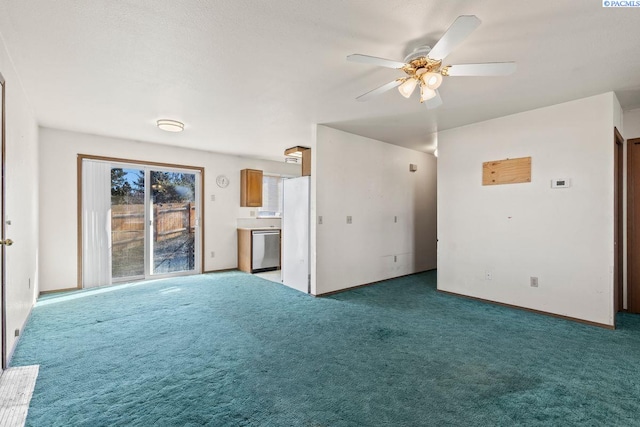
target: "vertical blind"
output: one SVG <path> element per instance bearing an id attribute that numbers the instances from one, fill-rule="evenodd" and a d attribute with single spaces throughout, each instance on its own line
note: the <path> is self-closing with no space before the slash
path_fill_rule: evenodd
<path id="1" fill-rule="evenodd" d="M 83 159 L 82 168 L 82 281 L 85 288 L 107 285 L 111 284 L 111 164 L 104 162 Z"/>

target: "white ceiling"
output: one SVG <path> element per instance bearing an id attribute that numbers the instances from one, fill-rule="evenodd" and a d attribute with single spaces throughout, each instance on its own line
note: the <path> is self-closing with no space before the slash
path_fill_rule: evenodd
<path id="1" fill-rule="evenodd" d="M 419 150 L 430 151 L 435 147 L 432 132 L 613 90 L 625 108 L 640 107 L 640 8 L 603 8 L 600 0 L 540 0 L 528 2 L 497 0 L 324 0 L 320 1 L 282 0 L 119 0 L 0 0 L 0 30 L 40 125 L 51 127 L 282 161 L 285 147 L 310 144 L 317 123 Z M 426 110 L 415 97 L 406 101 L 395 89 L 365 103 L 355 101 L 355 97 L 402 75 L 400 71 L 346 62 L 345 57 L 355 52 L 401 61 L 417 44 L 434 44 L 458 15 L 476 14 L 483 24 L 444 61 L 450 63 L 517 61 L 519 71 L 508 77 L 446 77 L 440 91 L 445 104 L 437 110 Z M 158 118 L 175 118 L 187 124 L 182 134 L 163 133 L 153 125 Z"/>

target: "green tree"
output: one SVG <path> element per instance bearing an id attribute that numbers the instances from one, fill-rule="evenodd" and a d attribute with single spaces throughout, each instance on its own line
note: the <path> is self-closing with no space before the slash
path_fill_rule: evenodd
<path id="1" fill-rule="evenodd" d="M 140 204 L 144 204 L 145 182 L 145 175 L 144 170 L 138 170 L 136 179 L 133 181 L 132 196 L 133 203 Z"/>
<path id="2" fill-rule="evenodd" d="M 126 174 L 122 168 L 111 168 L 111 192 L 112 196 L 119 196 L 123 195 L 122 192 L 122 187 L 126 181 L 125 176 Z"/>
<path id="3" fill-rule="evenodd" d="M 182 173 L 170 172 L 152 171 L 150 175 L 152 196 L 155 203 L 174 203 L 187 202 L 194 199 L 195 187 L 195 175 Z"/>
<path id="4" fill-rule="evenodd" d="M 122 204 L 126 203 L 127 197 L 131 195 L 132 189 L 130 183 L 126 179 L 126 172 L 121 168 L 111 168 L 111 189 L 112 203 L 117 204 Z"/>

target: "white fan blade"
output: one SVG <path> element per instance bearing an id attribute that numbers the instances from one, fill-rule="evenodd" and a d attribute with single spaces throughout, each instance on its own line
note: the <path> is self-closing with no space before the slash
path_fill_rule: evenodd
<path id="1" fill-rule="evenodd" d="M 397 79 L 364 94 L 356 98 L 359 101 L 366 101 L 378 95 L 396 87 L 403 83 L 404 79 Z"/>
<path id="2" fill-rule="evenodd" d="M 499 63 L 489 63 L 467 64 L 452 65 L 447 68 L 447 76 L 504 76 L 509 75 L 515 72 L 517 67 L 515 62 L 503 62 Z"/>
<path id="3" fill-rule="evenodd" d="M 371 56 L 358 54 L 354 54 L 347 56 L 347 61 L 362 63 L 366 64 L 379 66 L 396 69 L 400 69 L 406 65 L 406 64 L 402 62 L 385 59 Z"/>
<path id="4" fill-rule="evenodd" d="M 440 60 L 444 59 L 447 56 L 469 35 L 480 25 L 481 21 L 474 15 L 463 15 L 458 17 L 432 49 L 428 55 L 431 59 Z"/>
<path id="5" fill-rule="evenodd" d="M 440 92 L 436 90 L 436 96 L 424 102 L 425 103 L 427 108 L 430 109 L 434 109 L 438 107 L 443 104 L 443 101 L 439 93 Z"/>

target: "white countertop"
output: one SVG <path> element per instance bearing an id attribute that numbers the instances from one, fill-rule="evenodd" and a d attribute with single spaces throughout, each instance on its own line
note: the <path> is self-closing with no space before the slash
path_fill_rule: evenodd
<path id="1" fill-rule="evenodd" d="M 270 231 L 268 230 L 280 231 L 280 228 L 276 227 L 253 227 L 251 228 L 241 227 L 236 228 L 239 230 L 259 231 Z"/>

